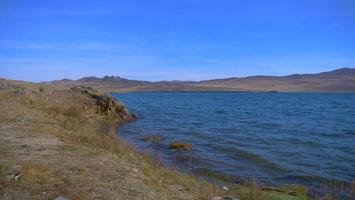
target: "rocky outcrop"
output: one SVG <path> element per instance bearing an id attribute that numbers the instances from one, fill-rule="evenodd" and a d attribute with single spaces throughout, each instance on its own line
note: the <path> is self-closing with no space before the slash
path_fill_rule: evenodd
<path id="1" fill-rule="evenodd" d="M 117 117 L 124 120 L 132 120 L 137 119 L 135 115 L 129 113 L 126 107 L 121 103 L 116 101 L 115 98 L 110 95 L 106 93 L 102 93 L 96 90 L 91 87 L 75 87 L 71 89 L 79 91 L 84 94 L 90 98 L 90 102 L 87 102 L 87 106 L 95 109 L 97 113 L 103 114 L 108 116 Z"/>

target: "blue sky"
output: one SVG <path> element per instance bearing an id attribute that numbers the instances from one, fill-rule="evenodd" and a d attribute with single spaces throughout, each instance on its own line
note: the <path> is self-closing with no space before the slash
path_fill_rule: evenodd
<path id="1" fill-rule="evenodd" d="M 122 1 L 110 1 L 38 0 L 34 1 L 0 0 L 0 77 L 32 81 L 43 81 L 66 78 L 76 79 L 85 76 L 116 75 L 132 79 L 151 80 L 193 80 L 254 75 L 284 75 L 294 73 L 312 73 L 330 70 L 341 67 L 355 67 L 355 0 L 276 0 L 252 0 L 178 0 L 140 1 L 136 0 Z"/>

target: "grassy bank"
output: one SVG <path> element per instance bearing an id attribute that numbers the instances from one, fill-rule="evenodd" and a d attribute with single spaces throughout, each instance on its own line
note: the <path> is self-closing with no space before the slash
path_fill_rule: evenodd
<path id="1" fill-rule="evenodd" d="M 1 154 L 0 169 L 0 199 L 53 199 L 58 196 L 63 196 L 73 199 L 218 199 L 218 197 L 228 199 L 236 198 L 243 199 L 307 199 L 305 189 L 301 187 L 289 186 L 289 187 L 265 189 L 255 182 L 243 185 L 219 182 L 228 187 L 228 191 L 221 189 L 221 185 L 205 181 L 197 178 L 192 174 L 185 174 L 173 169 L 169 169 L 163 166 L 148 155 L 137 153 L 132 146 L 116 137 L 117 124 L 132 120 L 121 104 L 113 103 L 99 92 L 92 94 L 79 89 L 69 89 L 51 88 L 50 86 L 1 80 L 0 95 L 0 102 L 1 110 L 0 115 L 1 125 L 0 150 Z"/>

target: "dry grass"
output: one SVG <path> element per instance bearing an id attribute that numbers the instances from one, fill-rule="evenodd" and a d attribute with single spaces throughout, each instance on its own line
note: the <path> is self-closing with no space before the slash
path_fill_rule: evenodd
<path id="1" fill-rule="evenodd" d="M 7 170 L 7 166 L 0 164 L 0 177 L 1 177 L 5 174 Z"/>
<path id="2" fill-rule="evenodd" d="M 245 186 L 241 188 L 241 193 L 240 195 L 241 199 L 250 200 L 261 200 L 266 198 L 262 195 L 262 188 L 258 183 L 256 179 L 253 179 L 253 180 L 250 185 L 249 185 L 245 187 Z"/>
<path id="3" fill-rule="evenodd" d="M 197 179 L 195 177 L 185 174 L 173 169 L 168 169 L 160 165 L 155 163 L 151 158 L 147 158 L 142 164 L 142 170 L 146 177 L 145 179 L 145 183 L 155 188 L 174 187 L 174 186 L 179 187 L 179 190 L 184 193 L 188 193 L 193 194 L 194 198 L 199 199 L 212 199 L 212 197 L 220 195 L 223 193 L 217 185 L 209 183 L 209 182 Z"/>
<path id="4" fill-rule="evenodd" d="M 28 183 L 35 186 L 37 185 L 42 186 L 49 184 L 55 181 L 56 179 L 56 174 L 54 170 L 48 166 L 39 163 L 35 163 L 27 162 L 22 164 L 21 168 L 21 172 L 23 175 L 23 179 Z"/>
<path id="5" fill-rule="evenodd" d="M 39 129 L 44 129 L 50 133 L 55 135 L 61 138 L 61 139 L 79 144 L 84 144 L 88 145 L 92 147 L 96 150 L 106 150 L 115 153 L 120 154 L 132 148 L 127 144 L 118 140 L 115 131 L 114 124 L 110 125 L 111 119 L 105 118 L 91 122 L 89 117 L 85 111 L 85 110 L 75 107 L 71 106 L 67 108 L 52 106 L 45 108 L 45 112 L 49 115 L 49 118 L 55 119 L 55 126 L 50 126 L 46 127 L 40 126 L 36 127 Z M 100 132 L 98 127 L 102 127 L 105 126 L 111 126 L 108 133 L 104 133 Z"/>
<path id="6" fill-rule="evenodd" d="M 43 108 L 45 113 L 49 115 L 48 117 L 55 120 L 58 125 L 57 128 L 51 125 L 47 126 L 42 125 L 37 127 L 39 129 L 45 130 L 63 140 L 72 143 L 89 146 L 95 151 L 106 151 L 112 154 L 117 158 L 124 158 L 129 160 L 134 163 L 139 163 L 139 166 L 144 174 L 144 182 L 154 190 L 165 192 L 169 191 L 173 185 L 179 188 L 175 193 L 186 193 L 187 196 L 192 195 L 189 199 L 193 198 L 202 199 L 209 199 L 221 192 L 218 186 L 209 183 L 205 181 L 199 180 L 194 177 L 184 174 L 176 170 L 168 169 L 163 166 L 158 162 L 154 160 L 149 156 L 140 154 L 129 144 L 118 139 L 116 135 L 116 127 L 111 124 L 112 120 L 108 118 L 103 118 L 100 120 L 93 123 L 87 123 L 88 117 L 84 110 L 74 107 L 63 108 L 63 107 L 50 106 Z M 104 126 L 109 126 L 109 131 L 103 134 L 98 127 L 102 127 Z M 40 177 L 36 179 L 40 182 L 43 181 Z"/>

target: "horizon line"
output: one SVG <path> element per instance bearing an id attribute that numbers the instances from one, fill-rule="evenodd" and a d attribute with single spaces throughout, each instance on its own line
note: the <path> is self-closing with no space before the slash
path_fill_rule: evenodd
<path id="1" fill-rule="evenodd" d="M 62 81 L 66 80 L 71 81 L 77 81 L 84 78 L 93 78 L 102 79 L 106 77 L 117 77 L 121 79 L 129 80 L 134 81 L 141 81 L 154 83 L 161 82 L 198 82 L 214 80 L 218 80 L 229 79 L 238 78 L 259 77 L 285 77 L 295 75 L 314 75 L 324 73 L 331 72 L 339 70 L 343 70 L 348 69 L 355 70 L 355 67 L 351 67 L 350 66 L 346 67 L 342 67 L 327 71 L 320 71 L 313 73 L 293 73 L 285 75 L 260 75 L 238 76 L 234 76 L 219 78 L 215 78 L 199 80 L 181 80 L 175 79 L 177 80 L 162 80 L 152 81 L 135 79 L 131 79 L 115 75 L 111 75 L 97 76 L 94 75 L 90 76 L 83 76 L 79 78 L 75 79 L 65 78 L 57 79 L 46 81 L 28 81 L 19 79 L 15 79 L 0 77 L 0 79 L 10 80 L 15 81 L 19 81 L 33 83 L 48 83 L 56 81 Z"/>

